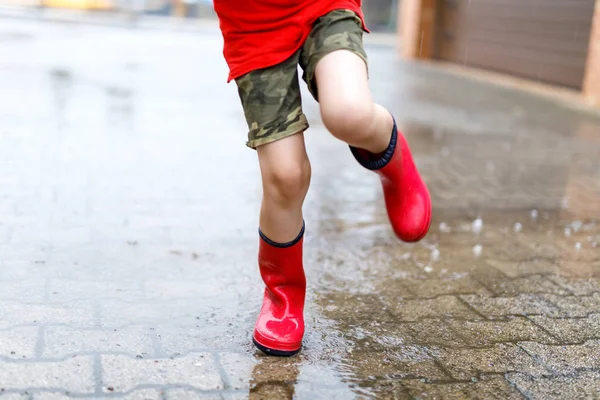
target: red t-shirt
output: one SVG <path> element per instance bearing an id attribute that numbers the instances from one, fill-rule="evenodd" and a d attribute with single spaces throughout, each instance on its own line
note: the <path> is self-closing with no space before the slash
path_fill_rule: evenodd
<path id="1" fill-rule="evenodd" d="M 309 34 L 312 26 L 317 19 L 331 11 L 338 9 L 348 9 L 357 13 L 363 22 L 363 29 L 368 33 L 361 8 L 361 0 L 214 0 L 214 8 L 220 20 L 220 26 L 224 40 L 224 48 L 223 53 L 230 70 L 228 82 L 253 70 L 264 68 L 275 65 L 284 61 L 291 56 L 302 46 Z"/>

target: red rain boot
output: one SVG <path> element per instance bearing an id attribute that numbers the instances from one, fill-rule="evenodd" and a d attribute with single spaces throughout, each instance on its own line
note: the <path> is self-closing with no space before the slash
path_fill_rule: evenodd
<path id="1" fill-rule="evenodd" d="M 300 351 L 304 332 L 304 319 L 303 314 L 306 286 L 302 257 L 304 226 L 295 241 L 284 244 L 275 243 L 269 239 L 260 231 L 259 266 L 261 276 L 266 286 L 264 295 L 263 304 L 254 330 L 253 341 L 256 346 L 266 354 L 278 356 L 292 356 Z"/>
<path id="2" fill-rule="evenodd" d="M 405 137 L 398 131 L 395 120 L 391 139 L 388 148 L 379 159 L 372 159 L 373 155 L 367 151 L 350 146 L 352 152 L 357 161 L 364 167 L 375 172 L 380 176 L 383 188 L 386 206 L 389 218 L 394 231 L 398 238 L 406 242 L 415 242 L 421 240 L 428 232 L 431 221 L 431 200 L 429 192 L 414 163 L 410 149 Z"/>

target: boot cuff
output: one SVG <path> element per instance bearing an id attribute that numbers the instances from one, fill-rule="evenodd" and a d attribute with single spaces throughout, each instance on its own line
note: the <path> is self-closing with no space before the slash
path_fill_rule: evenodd
<path id="1" fill-rule="evenodd" d="M 349 146 L 352 153 L 355 158 L 360 165 L 367 169 L 372 171 L 382 169 L 389 163 L 393 156 L 397 143 L 397 137 L 398 133 L 395 119 L 394 118 L 393 128 L 391 137 L 390 142 L 387 148 L 383 154 L 381 158 L 374 160 L 370 160 L 364 157 L 361 152 L 365 151 L 352 146 Z"/>
<path id="2" fill-rule="evenodd" d="M 305 223 L 303 220 L 303 224 L 300 232 L 296 238 L 289 242 L 285 243 L 280 243 L 273 241 L 266 236 L 259 228 L 259 232 L 260 238 L 268 244 L 274 247 L 281 248 L 288 248 L 293 246 L 296 244 L 303 238 L 305 230 Z"/>

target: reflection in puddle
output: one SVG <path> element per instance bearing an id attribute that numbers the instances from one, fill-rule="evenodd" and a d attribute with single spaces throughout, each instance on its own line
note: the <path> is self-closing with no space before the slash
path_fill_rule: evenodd
<path id="1" fill-rule="evenodd" d="M 314 194 L 312 207 L 320 207 L 318 230 L 319 240 L 310 243 L 317 247 L 306 251 L 319 253 L 310 263 L 315 302 L 327 320 L 333 321 L 345 341 L 339 361 L 331 364 L 354 389 L 355 396 L 376 398 L 441 397 L 450 392 L 471 398 L 475 393 L 500 393 L 502 398 L 518 395 L 510 381 L 499 375 L 512 370 L 532 375 L 542 367 L 529 358 L 520 358 L 522 342 L 571 344 L 568 337 L 546 334 L 559 322 L 597 313 L 600 309 L 600 253 L 596 248 L 600 232 L 600 172 L 583 160 L 600 160 L 600 146 L 588 140 L 540 129 L 524 129 L 515 124 L 516 134 L 499 139 L 493 135 L 474 137 L 447 130 L 444 134 L 418 135 L 423 126 L 404 124 L 413 147 L 425 151 L 415 153 L 433 197 L 434 215 L 431 232 L 420 244 L 397 243 L 385 226 L 385 207 L 372 208 L 364 186 L 365 177 L 350 164 L 342 171 L 328 165 L 313 179 L 327 181 L 330 189 Z M 585 337 L 600 338 L 591 321 Z M 376 181 L 371 179 L 372 192 L 377 192 Z M 435 156 L 446 149 L 447 158 Z M 572 130 L 577 130 L 578 120 L 573 120 Z M 371 214 L 371 220 L 365 220 L 365 210 Z M 592 125 L 600 132 L 600 122 Z"/>

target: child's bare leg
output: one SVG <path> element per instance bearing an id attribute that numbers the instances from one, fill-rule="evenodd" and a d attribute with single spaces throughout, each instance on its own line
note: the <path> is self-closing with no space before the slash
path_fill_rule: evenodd
<path id="1" fill-rule="evenodd" d="M 431 200 L 428 190 L 415 166 L 408 144 L 402 134 L 398 131 L 393 116 L 383 107 L 374 103 L 368 85 L 367 56 L 362 45 L 362 21 L 350 10 L 335 10 L 319 19 L 316 23 L 303 48 L 302 61 L 306 80 L 312 93 L 319 102 L 324 125 L 334 136 L 348 144 L 357 161 L 364 167 L 380 175 L 389 219 L 396 234 L 403 241 L 412 242 L 420 240 L 427 234 L 431 220 Z"/>
<path id="2" fill-rule="evenodd" d="M 273 241 L 280 243 L 288 243 L 295 239 L 302 228 L 303 223 L 302 206 L 308 190 L 311 176 L 311 168 L 306 152 L 303 134 L 298 134 L 258 147 L 257 149 L 261 171 L 263 190 L 263 197 L 260 214 L 260 228 L 263 234 Z"/>
<path id="3" fill-rule="evenodd" d="M 290 356 L 300 351 L 304 332 L 304 309 L 306 282 L 303 266 L 303 243 L 304 229 L 302 206 L 309 187 L 311 170 L 305 147 L 303 133 L 309 126 L 302 109 L 300 89 L 297 68 L 299 56 L 298 52 L 287 60 L 271 67 L 250 72 L 236 80 L 249 129 L 247 146 L 257 149 L 263 188 L 263 196 L 260 214 L 258 263 L 260 273 L 265 285 L 263 303 L 254 328 L 253 339 L 256 346 L 265 353 L 280 356 Z"/>
<path id="4" fill-rule="evenodd" d="M 367 69 L 364 60 L 352 52 L 345 50 L 337 50 L 323 57 L 317 64 L 315 70 L 315 76 L 319 92 L 319 100 L 323 122 L 329 131 L 337 138 L 355 147 L 367 150 L 374 154 L 382 153 L 389 145 L 394 123 L 391 114 L 382 106 L 373 102 L 368 83 Z"/>

